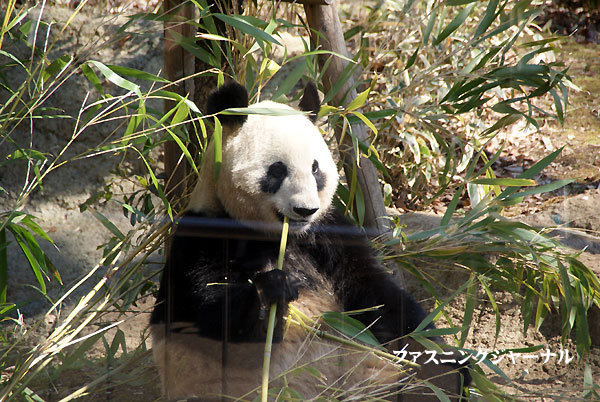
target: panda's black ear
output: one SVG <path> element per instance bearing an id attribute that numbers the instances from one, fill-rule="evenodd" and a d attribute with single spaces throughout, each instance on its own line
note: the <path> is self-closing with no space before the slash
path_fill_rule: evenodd
<path id="1" fill-rule="evenodd" d="M 304 89 L 304 93 L 301 100 L 299 104 L 300 110 L 305 112 L 309 112 L 308 118 L 314 123 L 317 121 L 320 108 L 320 102 L 318 93 L 317 88 L 314 82 L 309 81 Z"/>
<path id="2" fill-rule="evenodd" d="M 207 112 L 209 115 L 218 113 L 226 109 L 233 108 L 244 108 L 248 107 L 248 93 L 245 87 L 233 81 L 231 81 L 222 85 L 210 94 L 207 101 Z M 218 118 L 223 125 L 231 125 L 236 124 L 240 125 L 244 124 L 247 119 L 247 115 L 219 115 Z"/>

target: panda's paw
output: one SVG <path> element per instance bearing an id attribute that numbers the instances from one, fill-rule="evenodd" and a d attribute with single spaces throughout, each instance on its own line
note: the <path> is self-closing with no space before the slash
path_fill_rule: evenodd
<path id="1" fill-rule="evenodd" d="M 262 309 L 268 308 L 272 303 L 281 303 L 286 304 L 298 298 L 298 287 L 295 281 L 291 280 L 283 270 L 275 269 L 270 271 L 257 273 L 252 280 L 256 288 Z"/>

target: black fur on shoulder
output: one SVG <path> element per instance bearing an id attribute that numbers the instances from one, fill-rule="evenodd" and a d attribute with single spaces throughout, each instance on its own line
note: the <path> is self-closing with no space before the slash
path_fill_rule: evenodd
<path id="1" fill-rule="evenodd" d="M 216 114 L 226 109 L 233 108 L 243 108 L 248 107 L 249 100 L 248 97 L 248 93 L 245 87 L 233 81 L 224 84 L 212 92 L 209 96 L 207 102 L 207 112 L 209 115 Z M 236 124 L 240 125 L 244 124 L 247 119 L 247 115 L 220 115 L 219 118 L 220 122 L 224 125 L 231 125 Z"/>
<path id="2" fill-rule="evenodd" d="M 314 123 L 317 121 L 319 110 L 320 112 L 320 102 L 318 93 L 317 88 L 314 82 L 309 81 L 305 87 L 303 96 L 299 104 L 300 110 L 305 112 L 309 112 L 308 118 Z"/>

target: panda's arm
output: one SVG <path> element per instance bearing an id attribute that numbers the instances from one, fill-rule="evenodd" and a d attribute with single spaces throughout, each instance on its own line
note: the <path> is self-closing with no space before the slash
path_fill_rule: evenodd
<path id="1" fill-rule="evenodd" d="M 287 287 L 280 285 L 287 282 L 281 271 L 263 273 L 271 258 L 270 254 L 257 254 L 243 241 L 233 240 L 175 236 L 171 247 L 172 251 L 164 270 L 155 311 L 152 318 L 152 323 L 167 322 L 189 322 L 193 324 L 200 335 L 222 340 L 226 327 L 228 339 L 234 341 L 250 341 L 264 338 L 264 323 L 259 319 L 264 312 L 265 305 L 280 298 L 285 300 L 294 297 L 293 289 L 286 293 Z"/>
<path id="2" fill-rule="evenodd" d="M 366 236 L 347 238 L 343 236 L 333 236 L 324 234 L 317 236 L 315 243 L 316 250 L 315 255 L 321 270 L 332 280 L 337 297 L 342 301 L 346 311 L 369 309 L 376 306 L 382 307 L 353 316 L 367 326 L 383 344 L 412 332 L 421 322 L 425 318 L 426 314 L 422 307 L 406 292 L 400 288 L 391 275 L 376 261 L 375 254 L 367 240 Z M 325 224 L 335 227 L 351 227 L 349 221 L 335 210 L 327 219 Z"/>

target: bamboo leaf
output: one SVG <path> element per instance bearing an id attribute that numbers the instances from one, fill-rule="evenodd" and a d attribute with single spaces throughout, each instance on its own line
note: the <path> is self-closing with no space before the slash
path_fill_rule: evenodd
<path id="1" fill-rule="evenodd" d="M 22 219 L 21 223 L 27 227 L 30 231 L 47 241 L 54 245 L 55 245 L 54 241 L 50 238 L 46 232 L 34 221 L 33 220 L 34 216 L 28 214 Z"/>
<path id="2" fill-rule="evenodd" d="M 167 209 L 167 213 L 170 219 L 173 220 L 172 208 L 169 202 L 164 193 L 163 189 L 148 162 L 144 156 L 141 151 L 139 151 L 136 147 L 132 147 L 133 150 L 136 151 L 144 163 L 150 175 L 152 183 L 165 207 Z"/>
<path id="3" fill-rule="evenodd" d="M 0 304 L 3 304 L 7 302 L 7 283 L 8 277 L 7 270 L 8 272 L 7 255 L 7 247 L 8 245 L 6 237 L 6 229 L 4 228 L 0 230 Z"/>
<path id="4" fill-rule="evenodd" d="M 135 93 L 138 97 L 142 98 L 140 87 L 132 82 L 127 80 L 120 76 L 116 73 L 112 71 L 109 67 L 98 61 L 91 60 L 86 63 L 91 64 L 97 68 L 106 78 L 114 84 L 122 88 Z"/>
<path id="5" fill-rule="evenodd" d="M 219 176 L 222 163 L 222 127 L 220 122 L 215 115 L 214 122 L 214 130 L 212 139 L 213 143 L 214 160 L 213 173 L 213 177 L 216 182 Z"/>
<path id="6" fill-rule="evenodd" d="M 248 107 L 244 108 L 231 108 L 223 110 L 218 114 L 229 115 L 258 115 L 279 116 L 302 115 L 307 113 L 301 111 L 289 108 L 281 107 Z"/>
<path id="7" fill-rule="evenodd" d="M 425 385 L 431 389 L 439 401 L 444 402 L 450 402 L 450 398 L 448 396 L 443 390 L 429 382 L 430 381 L 424 381 Z"/>
<path id="8" fill-rule="evenodd" d="M 535 164 L 526 171 L 519 175 L 518 178 L 527 179 L 532 179 L 537 175 L 551 163 L 555 160 L 562 151 L 564 147 L 561 147 L 544 158 Z M 501 194 L 497 196 L 497 199 L 503 199 L 514 193 L 518 190 L 518 187 L 507 187 Z"/>
<path id="9" fill-rule="evenodd" d="M 17 225 L 13 224 L 9 224 L 7 227 L 12 233 L 14 237 L 29 263 L 31 269 L 35 276 L 37 281 L 40 286 L 40 289 L 43 294 L 46 294 L 46 287 L 45 282 L 43 276 L 43 269 L 38 260 L 30 248 L 28 242 L 25 240 L 24 235 L 27 231 Z"/>
<path id="10" fill-rule="evenodd" d="M 125 240 L 125 235 L 107 218 L 102 214 L 96 210 L 94 209 L 90 209 L 91 212 L 98 221 L 104 226 L 115 236 L 121 241 Z"/>
<path id="11" fill-rule="evenodd" d="M 553 97 L 558 119 L 561 124 L 564 123 L 564 114 L 561 99 L 555 89 L 550 89 L 550 92 Z"/>
<path id="12" fill-rule="evenodd" d="M 496 18 L 497 14 L 496 13 L 496 9 L 500 0 L 490 0 L 487 5 L 486 10 L 473 36 L 474 40 L 480 36 L 488 29 L 491 24 Z"/>
<path id="13" fill-rule="evenodd" d="M 504 127 L 512 124 L 519 120 L 522 116 L 523 115 L 517 114 L 509 114 L 511 115 L 504 116 L 493 125 L 487 129 L 482 133 L 482 136 L 486 136 L 494 132 L 499 130 Z"/>
<path id="14" fill-rule="evenodd" d="M 436 6 L 432 11 L 425 29 L 423 34 L 422 45 L 425 46 L 427 45 L 437 17 L 437 12 L 438 8 Z"/>
<path id="15" fill-rule="evenodd" d="M 374 124 L 363 114 L 359 112 L 355 111 L 351 113 L 359 118 L 364 124 L 368 126 L 371 131 L 373 131 L 374 135 L 377 136 L 378 132 L 378 131 Z"/>
<path id="16" fill-rule="evenodd" d="M 536 181 L 531 179 L 509 178 L 480 178 L 478 179 L 470 180 L 469 183 L 482 185 L 503 186 L 514 187 L 533 186 L 538 185 Z"/>
<path id="17" fill-rule="evenodd" d="M 299 82 L 303 75 L 306 70 L 306 63 L 298 63 L 285 79 L 283 82 L 281 82 L 272 97 L 275 100 L 284 95 L 290 92 L 295 85 Z"/>
<path id="18" fill-rule="evenodd" d="M 417 47 L 413 53 L 408 60 L 404 68 L 404 70 L 406 70 L 410 68 L 415 62 L 417 58 L 418 53 L 420 49 L 420 46 L 417 46 Z"/>
<path id="19" fill-rule="evenodd" d="M 591 345 L 591 340 L 588 323 L 587 307 L 581 285 L 577 284 L 575 288 L 577 300 L 576 315 L 576 349 L 579 357 L 584 356 L 589 352 Z"/>
<path id="20" fill-rule="evenodd" d="M 462 25 L 473 9 L 477 3 L 474 2 L 463 8 L 459 14 L 455 17 L 437 37 L 433 42 L 434 45 L 437 45 L 445 39 L 457 29 Z"/>
<path id="21" fill-rule="evenodd" d="M 575 179 L 566 179 L 562 180 L 559 180 L 543 185 L 532 188 L 521 192 L 515 193 L 505 198 L 506 199 L 523 198 L 523 197 L 535 194 L 546 193 L 554 191 L 567 185 L 575 181 Z"/>
<path id="22" fill-rule="evenodd" d="M 413 332 L 413 334 L 419 334 L 425 330 L 433 321 L 433 320 L 445 307 L 449 303 L 454 300 L 456 296 L 464 291 L 469 285 L 469 280 L 462 285 L 449 297 L 442 303 L 439 304 L 432 312 L 428 314 L 425 318 L 417 327 Z"/>
<path id="23" fill-rule="evenodd" d="M 501 319 L 499 309 L 492 292 L 486 283 L 481 279 L 483 278 L 478 278 L 479 282 L 482 286 L 488 297 L 488 299 L 495 314 L 496 323 L 495 330 L 494 343 L 497 341 L 499 334 L 501 326 Z"/>
<path id="24" fill-rule="evenodd" d="M 184 97 L 174 92 L 163 90 L 159 90 L 153 93 L 159 97 L 164 97 L 172 99 L 178 102 L 179 102 L 183 101 L 192 111 L 198 114 L 201 114 L 201 112 L 195 104 L 195 103 L 186 97 Z"/>
<path id="25" fill-rule="evenodd" d="M 166 130 L 167 132 L 173 141 L 175 141 L 183 154 L 186 158 L 188 162 L 195 172 L 198 173 L 198 171 L 196 167 L 193 159 L 187 147 L 173 130 L 167 129 Z"/>
<path id="26" fill-rule="evenodd" d="M 475 280 L 475 273 L 471 273 L 469 280 L 469 285 L 465 297 L 465 310 L 463 316 L 463 328 L 459 342 L 459 347 L 463 347 L 465 343 L 468 336 L 469 331 L 472 325 L 473 315 L 475 307 L 477 303 L 477 288 Z"/>
<path id="27" fill-rule="evenodd" d="M 330 326 L 351 339 L 357 340 L 377 348 L 381 348 L 381 345 L 374 335 L 367 329 L 363 323 L 353 318 L 346 314 L 338 312 L 325 312 L 321 314 L 322 320 Z"/>
<path id="28" fill-rule="evenodd" d="M 357 95 L 357 97 L 350 102 L 346 108 L 346 111 L 352 111 L 359 108 L 363 106 L 367 99 L 371 89 L 370 87 L 364 91 Z"/>
<path id="29" fill-rule="evenodd" d="M 252 24 L 252 19 L 246 16 L 236 15 L 229 16 L 224 14 L 216 13 L 212 15 L 219 19 L 227 24 L 256 39 L 274 43 L 281 46 L 281 45 L 273 36 L 258 28 Z"/>
<path id="30" fill-rule="evenodd" d="M 114 65 L 106 65 L 109 69 L 118 74 L 121 75 L 152 82 L 170 83 L 170 81 L 164 78 L 147 72 L 132 68 L 122 66 Z"/>
<path id="31" fill-rule="evenodd" d="M 444 226 L 448 225 L 452 217 L 464 190 L 464 184 L 461 184 L 457 189 L 452 199 L 447 208 L 441 221 L 440 226 Z"/>

